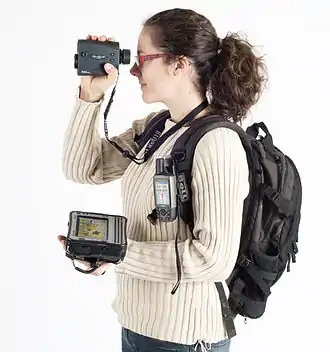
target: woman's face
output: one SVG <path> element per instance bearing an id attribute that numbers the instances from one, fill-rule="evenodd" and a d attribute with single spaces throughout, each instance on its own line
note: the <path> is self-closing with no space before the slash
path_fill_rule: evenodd
<path id="1" fill-rule="evenodd" d="M 174 95 L 177 94 L 175 87 L 176 87 L 178 83 L 173 74 L 173 65 L 164 64 L 164 53 L 162 52 L 153 45 L 150 36 L 146 30 L 142 30 L 139 37 L 137 51 L 137 61 L 131 69 L 131 74 L 137 77 L 141 86 L 143 100 L 147 103 L 161 102 L 166 104 L 166 101 L 172 100 Z"/>

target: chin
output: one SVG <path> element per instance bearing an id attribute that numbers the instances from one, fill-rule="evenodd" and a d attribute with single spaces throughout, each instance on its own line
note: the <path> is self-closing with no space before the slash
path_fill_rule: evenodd
<path id="1" fill-rule="evenodd" d="M 150 95 L 152 94 L 147 94 L 143 93 L 142 96 L 143 101 L 148 104 L 155 103 L 159 102 L 159 98 L 158 100 L 155 96 Z"/>

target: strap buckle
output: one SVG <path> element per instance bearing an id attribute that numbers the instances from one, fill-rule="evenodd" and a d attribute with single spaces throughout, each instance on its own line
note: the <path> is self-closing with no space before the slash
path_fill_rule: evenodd
<path id="1" fill-rule="evenodd" d="M 172 155 L 176 162 L 181 162 L 185 160 L 186 156 L 186 152 L 183 148 L 183 150 L 178 150 L 173 152 Z"/>
<path id="2" fill-rule="evenodd" d="M 241 256 L 238 260 L 238 264 L 242 267 L 246 267 L 250 265 L 251 263 L 251 261 L 245 256 Z"/>

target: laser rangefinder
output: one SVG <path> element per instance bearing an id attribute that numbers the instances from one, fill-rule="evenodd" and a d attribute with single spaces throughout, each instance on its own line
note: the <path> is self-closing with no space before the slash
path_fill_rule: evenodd
<path id="1" fill-rule="evenodd" d="M 130 49 L 121 49 L 118 42 L 107 41 L 105 42 L 85 39 L 79 39 L 77 45 L 77 52 L 74 56 L 74 68 L 76 69 L 79 76 L 95 76 L 106 75 L 106 71 L 104 69 L 104 64 L 110 63 L 118 69 L 120 64 L 130 64 L 131 54 Z"/>

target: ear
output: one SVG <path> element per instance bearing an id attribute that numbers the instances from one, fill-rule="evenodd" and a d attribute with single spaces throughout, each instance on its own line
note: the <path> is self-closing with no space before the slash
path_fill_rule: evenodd
<path id="1" fill-rule="evenodd" d="M 183 74 L 189 74 L 192 66 L 190 61 L 185 56 L 181 56 L 177 58 L 177 59 L 173 64 L 172 69 L 173 75 L 178 76 L 176 75 Z"/>

